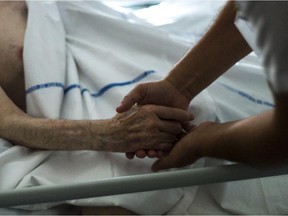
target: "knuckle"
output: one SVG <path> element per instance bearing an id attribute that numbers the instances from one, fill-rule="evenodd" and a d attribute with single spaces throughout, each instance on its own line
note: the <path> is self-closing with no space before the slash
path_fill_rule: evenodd
<path id="1" fill-rule="evenodd" d="M 150 118 L 149 121 L 149 125 L 154 128 L 154 127 L 158 127 L 158 122 L 156 118 Z"/>

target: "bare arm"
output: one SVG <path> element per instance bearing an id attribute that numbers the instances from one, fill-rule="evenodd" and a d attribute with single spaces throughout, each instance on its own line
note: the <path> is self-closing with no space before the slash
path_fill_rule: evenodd
<path id="1" fill-rule="evenodd" d="M 233 3 L 229 0 L 207 33 L 203 37 L 175 66 L 167 77 L 163 80 L 155 83 L 141 84 L 131 91 L 123 100 L 121 104 L 117 109 L 118 112 L 122 112 L 128 110 L 134 103 L 143 104 L 156 104 L 186 109 L 193 98 L 238 61 L 251 52 L 251 49 L 234 24 L 236 14 L 236 10 Z M 162 97 L 165 93 L 166 97 Z"/>
<path id="2" fill-rule="evenodd" d="M 178 135 L 182 133 L 182 129 L 181 124 L 177 121 L 190 121 L 193 117 L 191 114 L 183 110 L 157 106 L 153 105 L 148 105 L 144 107 L 135 107 L 133 111 L 126 113 L 116 115 L 114 118 L 105 120 L 68 120 L 37 118 L 33 118 L 29 116 L 16 107 L 10 99 L 6 95 L 4 91 L 0 87 L 0 137 L 8 140 L 16 144 L 25 146 L 30 148 L 54 150 L 90 150 L 120 152 L 135 151 L 139 149 L 150 149 L 169 150 L 176 140 Z"/>
<path id="3" fill-rule="evenodd" d="M 220 124 L 211 122 L 202 124 L 198 127 L 193 129 L 190 133 L 177 143 L 168 156 L 157 161 L 152 168 L 155 171 L 175 167 L 180 167 L 188 165 L 203 157 L 211 157 L 218 158 L 255 165 L 268 165 L 286 163 L 288 162 L 288 141 L 287 137 L 288 123 L 288 116 L 287 112 L 288 106 L 288 94 L 275 96 L 276 104 L 276 109 L 242 120 L 223 123 Z"/>
<path id="4" fill-rule="evenodd" d="M 230 159 L 230 160 L 243 162 L 254 165 L 263 165 L 288 162 L 288 141 L 287 137 L 288 123 L 288 116 L 287 112 L 288 106 L 288 94 L 284 95 L 275 95 L 275 99 L 276 105 L 275 109 L 250 118 L 235 122 L 223 124 L 222 132 L 226 134 L 226 138 L 217 142 L 214 147 L 208 145 L 202 149 L 204 155 L 211 156 L 216 156 L 222 158 Z M 211 152 L 215 150 L 215 153 Z"/>
<path id="5" fill-rule="evenodd" d="M 187 98 L 191 99 L 201 91 L 211 84 L 214 80 L 220 76 L 238 61 L 251 52 L 251 49 L 234 24 L 236 13 L 234 2 L 228 1 L 216 20 L 207 33 L 203 37 L 178 63 L 174 68 L 166 79 L 184 94 Z"/>
<path id="6" fill-rule="evenodd" d="M 232 1 L 228 1 L 216 20 L 209 30 L 197 44 L 192 48 L 187 53 L 174 67 L 165 79 L 155 83 L 148 83 L 139 85 L 126 95 L 121 103 L 117 108 L 117 112 L 123 112 L 128 110 L 133 104 L 156 104 L 186 109 L 193 98 L 238 61 L 251 52 L 251 49 L 234 24 L 234 20 L 236 15 L 236 10 Z M 166 98 L 162 96 L 166 94 Z"/>
<path id="7" fill-rule="evenodd" d="M 193 129 L 190 133 L 177 143 L 168 156 L 157 161 L 154 165 L 152 169 L 156 171 L 160 169 L 185 166 L 194 162 L 202 157 L 213 157 L 256 165 L 262 165 L 284 163 L 288 163 L 288 141 L 287 137 L 288 123 L 288 93 L 274 93 L 275 109 L 246 119 L 218 124 L 219 123 L 205 123 Z M 246 55 L 250 50 L 245 43 L 233 25 L 235 13 L 234 12 L 232 2 L 228 2 L 224 10 L 215 24 L 195 48 L 193 48 L 179 64 L 167 79 L 180 89 L 187 97 L 192 98 L 204 87 L 208 84 L 216 77 L 221 74 L 223 69 L 227 68 L 236 60 Z M 191 80 L 187 81 L 189 74 L 187 67 L 195 68 L 199 68 L 200 73 L 195 73 Z M 213 43 L 222 35 L 227 40 L 223 40 L 230 48 L 223 44 L 219 47 Z M 225 27 L 221 27 L 224 22 L 231 27 L 224 32 Z M 217 37 L 217 31 L 215 27 L 222 29 Z M 207 59 L 214 63 L 209 66 Z M 209 50 L 209 47 L 214 47 L 215 50 Z M 222 50 L 227 50 L 223 53 L 218 53 Z M 205 49 L 209 51 L 205 56 Z M 198 53 L 200 59 L 196 58 Z M 186 60 L 190 58 L 190 62 Z M 212 71 L 206 70 L 210 68 Z M 203 71 L 206 76 L 203 76 Z M 215 69 L 211 68 L 215 66 Z"/>

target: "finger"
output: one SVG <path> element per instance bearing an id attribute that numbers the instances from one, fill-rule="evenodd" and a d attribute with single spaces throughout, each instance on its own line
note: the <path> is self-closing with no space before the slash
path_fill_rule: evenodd
<path id="1" fill-rule="evenodd" d="M 135 153 L 136 156 L 141 159 L 145 158 L 147 155 L 145 150 L 141 149 L 142 150 L 137 150 Z"/>
<path id="2" fill-rule="evenodd" d="M 180 122 L 183 129 L 187 132 L 191 131 L 192 129 L 196 127 L 197 126 L 192 123 L 193 122 L 188 121 L 182 122 L 184 121 Z"/>
<path id="3" fill-rule="evenodd" d="M 169 133 L 174 135 L 178 135 L 182 133 L 183 130 L 181 124 L 179 122 L 171 121 L 166 121 L 162 120 L 161 122 L 160 120 L 159 126 L 159 130 L 162 132 Z"/>
<path id="4" fill-rule="evenodd" d="M 158 117 L 162 119 L 172 120 L 179 121 L 191 121 L 195 118 L 194 117 L 192 113 L 181 109 L 168 107 L 160 106 L 155 107 L 156 110 L 155 111 Z"/>
<path id="5" fill-rule="evenodd" d="M 116 108 L 116 111 L 119 113 L 123 113 L 127 111 L 136 103 L 133 102 L 135 101 L 129 98 L 124 98 L 120 105 Z"/>
<path id="6" fill-rule="evenodd" d="M 141 95 L 141 91 L 142 91 L 140 87 L 136 87 L 124 97 L 121 103 L 116 109 L 116 110 L 118 113 L 122 113 L 127 111 L 135 104 L 139 103 L 142 97 Z"/>
<path id="7" fill-rule="evenodd" d="M 146 152 L 148 157 L 151 158 L 156 158 L 157 156 L 157 151 L 155 150 L 147 150 L 147 152 Z"/>
<path id="8" fill-rule="evenodd" d="M 132 159 L 134 158 L 135 154 L 134 152 L 130 152 L 126 153 L 126 158 L 131 160 Z"/>
<path id="9" fill-rule="evenodd" d="M 160 143 L 151 147 L 147 148 L 148 149 L 160 151 L 164 151 L 168 152 L 171 151 L 172 148 L 174 143 L 178 140 L 179 139 L 175 138 L 174 139 L 172 142 L 171 140 L 166 142 Z M 174 141 L 175 139 L 176 141 Z"/>
<path id="10" fill-rule="evenodd" d="M 179 153 L 176 145 L 172 150 L 167 156 L 160 159 L 155 162 L 151 167 L 152 171 L 156 172 L 163 169 L 168 169 L 177 167 L 181 167 L 182 165 L 181 158 L 182 154 L 180 151 Z"/>
<path id="11" fill-rule="evenodd" d="M 162 158 L 168 155 L 168 152 L 162 151 L 157 151 L 157 158 Z"/>
<path id="12" fill-rule="evenodd" d="M 169 169 L 174 167 L 172 162 L 171 161 L 170 159 L 169 161 L 169 156 L 163 158 L 161 158 L 154 163 L 151 168 L 153 172 L 157 172 L 164 169 Z"/>

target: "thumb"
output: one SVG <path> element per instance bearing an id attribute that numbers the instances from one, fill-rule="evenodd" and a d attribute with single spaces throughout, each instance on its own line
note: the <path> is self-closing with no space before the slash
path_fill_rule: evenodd
<path id="1" fill-rule="evenodd" d="M 153 172 L 157 172 L 163 169 L 167 169 L 172 168 L 171 163 L 170 161 L 169 163 L 169 158 L 167 161 L 167 157 L 170 157 L 168 156 L 166 157 L 158 160 L 152 165 L 151 169 Z"/>
<path id="2" fill-rule="evenodd" d="M 167 156 L 156 161 L 151 167 L 152 171 L 156 172 L 160 170 L 173 168 L 177 168 L 182 166 L 181 157 L 182 153 L 177 151 L 177 147 L 173 147 L 175 148 L 171 150 L 171 152 Z"/>
<path id="3" fill-rule="evenodd" d="M 141 95 L 138 89 L 136 88 L 135 88 L 124 97 L 121 103 L 116 109 L 116 110 L 118 113 L 122 113 L 128 111 L 134 104 L 139 103 L 139 102 L 141 99 Z"/>

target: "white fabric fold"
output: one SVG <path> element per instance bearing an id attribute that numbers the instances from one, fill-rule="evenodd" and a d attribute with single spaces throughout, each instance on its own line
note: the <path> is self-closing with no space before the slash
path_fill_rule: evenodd
<path id="1" fill-rule="evenodd" d="M 165 0 L 164 4 L 139 11 L 134 14 L 155 24 L 155 16 L 163 12 L 160 19 L 168 21 L 158 28 L 164 29 L 166 33 L 139 21 L 94 2 L 63 3 L 29 1 L 29 17 L 25 43 L 25 71 L 27 91 L 42 88 L 27 94 L 30 115 L 54 118 L 80 119 L 85 118 L 103 118 L 113 116 L 115 107 L 121 99 L 137 82 L 130 85 L 113 87 L 100 97 L 93 98 L 87 90 L 93 94 L 111 83 L 121 83 L 133 80 L 145 71 L 156 71 L 138 82 L 161 79 L 188 47 L 168 38 L 167 33 L 189 42 L 197 40 L 207 28 L 207 24 L 211 23 L 223 1 L 207 1 Z M 169 213 L 178 215 L 221 214 L 287 214 L 287 176 L 279 176 L 189 188 L 158 192 L 109 197 L 98 199 L 75 200 L 68 203 L 79 205 L 119 205 L 143 214 L 161 214 L 169 209 Z M 18 146 L 13 147 L 6 140 L 0 140 L 0 190 L 11 189 L 31 186 L 78 182 L 95 179 L 138 174 L 150 172 L 150 165 L 154 161 L 146 160 L 127 161 L 122 154 L 99 153 L 87 151 L 69 152 L 52 152 L 34 151 Z M 213 120 L 215 116 L 214 104 L 216 108 L 217 121 L 222 122 L 245 118 L 273 108 L 273 99 L 267 84 L 263 69 L 254 55 L 249 55 L 230 70 L 195 99 L 195 104 L 189 108 L 198 117 L 197 122 L 209 119 Z M 197 162 L 194 166 L 215 166 L 226 162 L 209 158 Z M 59 203 L 53 203 L 26 207 L 32 209 L 46 209 Z M 77 29 L 88 29 L 93 36 L 85 35 Z M 188 11 L 185 15 L 179 11 Z M 81 95 L 81 89 L 86 92 Z M 215 104 L 210 102 L 211 97 Z"/>
<path id="2" fill-rule="evenodd" d="M 169 35 L 146 24 L 127 22 L 125 17 L 98 2 L 86 1 L 28 1 L 28 23 L 26 31 L 24 49 L 25 76 L 28 114 L 38 117 L 70 119 L 103 119 L 112 117 L 116 114 L 115 109 L 125 95 L 136 85 L 141 82 L 155 81 L 163 78 L 171 68 L 183 55 L 189 47 L 171 39 Z M 0 189 L 9 189 L 35 186 L 83 182 L 92 180 L 147 173 L 151 172 L 150 168 L 154 160 L 150 159 L 128 161 L 123 154 L 87 151 L 34 151 L 18 146 L 12 146 L 0 152 Z M 183 190 L 179 188 L 168 190 L 69 201 L 65 202 L 77 205 L 91 205 L 100 206 L 119 205 L 140 214 L 162 214 L 170 210 L 183 196 Z M 213 102 L 207 92 L 202 92 L 190 108 L 197 115 L 196 123 L 215 119 L 215 110 Z M 44 209 L 60 203 L 21 207 L 29 209 Z"/>

